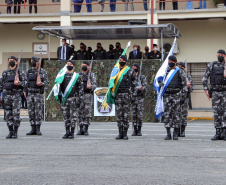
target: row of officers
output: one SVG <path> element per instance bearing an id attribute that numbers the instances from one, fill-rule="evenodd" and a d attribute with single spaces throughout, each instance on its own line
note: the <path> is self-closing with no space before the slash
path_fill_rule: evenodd
<path id="1" fill-rule="evenodd" d="M 27 94 L 29 117 L 30 117 L 31 131 L 26 135 L 42 135 L 40 131 L 41 121 L 43 109 L 43 95 L 44 89 L 49 83 L 46 71 L 40 68 L 41 82 L 37 84 L 37 71 L 39 63 L 37 57 L 32 57 L 31 62 L 32 68 L 26 73 L 19 69 L 19 81 L 14 81 L 16 73 L 17 57 L 11 56 L 9 60 L 9 64 L 10 68 L 6 70 L 2 73 L 2 77 L 0 81 L 0 94 L 4 89 L 4 94 L 3 103 L 6 114 L 6 120 L 9 131 L 7 138 L 17 138 L 17 134 L 20 123 L 20 94 L 22 90 Z M 177 63 L 177 58 L 174 56 L 169 56 L 166 77 L 174 70 L 179 67 L 166 89 L 163 97 L 164 109 L 164 123 L 167 134 L 164 140 L 178 140 L 178 136 L 185 137 L 185 129 L 187 125 L 187 93 L 192 91 L 193 87 L 191 77 L 185 73 L 186 69 L 184 63 Z M 130 109 L 132 106 L 133 122 L 134 130 L 132 136 L 142 136 L 141 130 L 143 121 L 143 108 L 145 93 L 147 90 L 147 82 L 145 76 L 141 74 L 141 86 L 138 86 L 138 76 L 140 72 L 140 66 L 135 63 L 123 76 L 115 96 L 115 100 L 117 123 L 119 133 L 116 139 L 128 140 L 127 134 L 129 126 Z M 75 126 L 77 121 L 79 124 L 79 130 L 77 135 L 89 135 L 88 130 L 91 120 L 91 113 L 93 102 L 93 92 L 96 87 L 96 78 L 95 74 L 91 72 L 90 77 L 90 84 L 87 84 L 89 71 L 90 66 L 88 62 L 84 61 L 81 66 L 82 70 L 72 87 L 71 91 L 66 100 L 61 101 L 61 107 L 63 114 L 66 132 L 63 138 L 74 138 Z M 216 133 L 212 140 L 226 140 L 226 112 L 225 108 L 226 102 L 226 83 L 225 60 L 225 51 L 220 49 L 217 53 L 217 60 L 208 64 L 203 79 L 203 83 L 204 89 L 208 98 L 212 98 L 212 102 L 214 115 L 214 124 L 216 129 Z M 75 65 L 74 61 L 69 60 L 67 63 L 67 71 L 64 75 L 64 79 L 59 88 L 63 95 L 70 85 L 70 81 L 74 77 Z M 127 60 L 126 56 L 119 56 L 120 71 L 127 67 Z M 166 85 L 162 82 L 160 82 L 162 88 Z M 210 88 L 208 84 L 208 78 L 210 78 Z M 173 128 L 173 133 L 171 136 L 171 128 Z"/>
<path id="2" fill-rule="evenodd" d="M 124 49 L 121 48 L 121 45 L 118 41 L 115 45 L 115 49 L 111 43 L 109 46 L 109 51 L 107 51 L 103 48 L 101 43 L 98 42 L 96 46 L 96 51 L 95 49 L 93 53 L 91 47 L 87 48 L 85 44 L 81 42 L 80 45 L 80 49 L 76 51 L 75 50 L 74 45 L 71 45 L 71 47 L 66 43 L 66 39 L 62 39 L 62 43 L 60 44 L 63 46 L 58 47 L 57 52 L 57 56 L 58 60 L 70 60 L 68 59 L 77 60 L 91 60 L 92 58 L 95 60 L 116 59 L 118 59 L 121 55 L 123 53 Z M 150 52 L 148 46 L 145 47 L 145 53 L 141 52 L 140 47 L 139 45 L 135 44 L 133 46 L 133 51 L 130 52 L 128 58 L 131 59 L 142 59 L 140 58 L 147 59 L 162 59 L 162 54 L 158 49 L 158 47 L 155 43 L 153 46 L 153 51 Z M 167 56 L 167 52 L 166 54 L 163 48 L 163 59 L 164 61 Z"/>

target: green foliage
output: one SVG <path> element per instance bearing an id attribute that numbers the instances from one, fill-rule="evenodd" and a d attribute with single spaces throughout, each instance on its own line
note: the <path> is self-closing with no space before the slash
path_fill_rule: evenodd
<path id="1" fill-rule="evenodd" d="M 158 60 L 143 60 L 143 65 L 142 74 L 146 76 L 148 84 L 148 90 L 145 96 L 144 111 L 144 121 L 152 121 L 154 118 L 154 110 L 156 102 L 155 93 L 153 89 L 153 82 L 156 74 L 162 63 Z M 94 61 L 92 71 L 96 74 L 97 82 L 97 87 L 107 87 L 111 71 L 113 68 L 116 62 L 115 60 L 102 60 L 100 61 Z M 54 84 L 55 78 L 60 70 L 66 65 L 66 61 L 44 61 L 44 67 L 47 71 L 50 83 L 50 85 L 46 93 L 46 97 L 50 92 Z M 53 94 L 50 99 L 46 103 L 46 110 L 47 114 L 46 121 L 62 121 L 63 119 L 59 103 L 55 99 Z M 116 121 L 115 117 L 93 117 L 92 121 Z M 76 73 L 81 71 L 81 65 L 82 61 L 76 61 L 76 65 L 75 69 Z M 140 63 L 140 60 L 128 60 L 128 66 L 132 66 L 133 63 Z"/>

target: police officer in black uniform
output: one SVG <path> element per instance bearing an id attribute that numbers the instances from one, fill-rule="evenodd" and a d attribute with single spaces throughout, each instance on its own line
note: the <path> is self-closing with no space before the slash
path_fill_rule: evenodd
<path id="1" fill-rule="evenodd" d="M 119 59 L 119 58 L 122 54 L 124 50 L 124 49 L 121 48 L 121 45 L 118 41 L 116 44 L 116 47 L 113 51 L 114 60 L 115 59 Z"/>
<path id="2" fill-rule="evenodd" d="M 76 57 L 75 55 L 72 60 L 90 60 L 90 57 L 88 52 L 85 47 L 85 44 L 84 43 L 80 43 L 80 51 L 79 49 L 76 53 Z"/>
<path id="3" fill-rule="evenodd" d="M 161 53 L 162 52 L 158 51 L 158 47 L 157 44 L 153 44 L 153 51 L 150 52 L 150 59 L 161 59 Z"/>
<path id="4" fill-rule="evenodd" d="M 107 54 L 108 54 L 108 59 L 114 59 L 113 51 L 114 47 L 111 43 L 109 46 L 109 50 Z"/>
<path id="5" fill-rule="evenodd" d="M 97 48 L 94 52 L 94 60 L 102 60 L 107 59 L 107 53 L 105 49 L 104 50 L 101 44 L 102 43 L 97 43 Z"/>

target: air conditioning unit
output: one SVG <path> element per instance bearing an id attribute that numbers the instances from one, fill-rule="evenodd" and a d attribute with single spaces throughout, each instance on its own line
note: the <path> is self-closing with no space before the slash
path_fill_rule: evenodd
<path id="1" fill-rule="evenodd" d="M 167 52 L 167 54 L 170 50 L 172 46 L 170 43 L 164 43 L 165 52 Z M 178 54 L 180 51 L 179 50 L 178 43 L 176 43 L 173 51 L 174 54 Z"/>

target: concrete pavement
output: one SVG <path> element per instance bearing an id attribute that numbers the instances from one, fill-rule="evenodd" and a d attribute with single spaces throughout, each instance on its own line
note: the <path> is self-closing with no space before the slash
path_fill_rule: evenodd
<path id="1" fill-rule="evenodd" d="M 30 127 L 28 122 L 22 122 L 19 132 L 19 138 L 15 140 L 6 140 L 5 137 L 8 132 L 5 122 L 0 122 L 0 184 L 31 184 L 35 185 L 43 184 L 47 185 L 52 184 L 96 184 L 100 185 L 105 184 L 119 185 L 124 184 L 186 184 L 208 185 L 211 184 L 218 185 L 225 184 L 226 176 L 226 141 L 218 141 L 214 142 L 209 139 L 214 135 L 214 130 L 212 121 L 190 121 L 188 126 L 185 138 L 181 138 L 177 141 L 163 141 L 166 134 L 162 123 L 144 123 L 142 137 L 132 137 L 132 128 L 129 129 L 129 141 L 118 141 L 114 139 L 118 133 L 116 123 L 92 123 L 89 130 L 90 136 L 77 136 L 72 140 L 63 140 L 61 138 L 64 133 L 63 123 L 57 122 L 44 122 L 41 130 L 44 136 L 25 136 L 26 132 L 30 131 Z"/>

